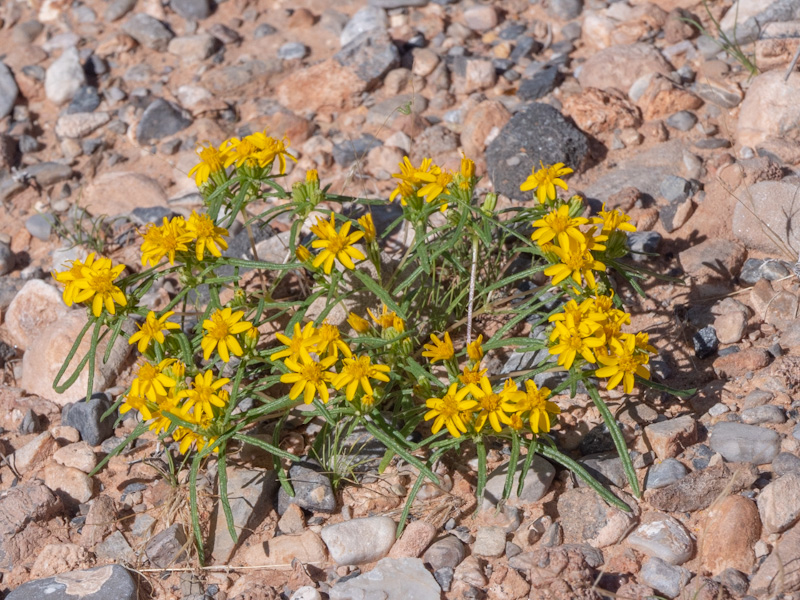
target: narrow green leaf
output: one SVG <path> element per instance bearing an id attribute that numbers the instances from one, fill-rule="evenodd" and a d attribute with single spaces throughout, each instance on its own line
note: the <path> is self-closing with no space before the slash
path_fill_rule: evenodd
<path id="1" fill-rule="evenodd" d="M 228 484 L 226 458 L 226 448 L 224 444 L 219 448 L 218 465 L 218 478 L 220 498 L 228 530 L 235 545 L 238 541 L 238 535 L 236 531 L 233 515 L 228 496 Z"/>

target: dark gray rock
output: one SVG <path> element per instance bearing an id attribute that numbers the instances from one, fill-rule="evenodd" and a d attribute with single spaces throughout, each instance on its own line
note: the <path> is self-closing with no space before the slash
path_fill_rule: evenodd
<path id="1" fill-rule="evenodd" d="M 539 168 L 540 161 L 546 164 L 553 164 L 561 162 L 577 170 L 581 168 L 588 155 L 589 150 L 587 137 L 553 107 L 542 103 L 531 103 L 514 115 L 488 147 L 486 154 L 488 174 L 497 192 L 516 200 L 529 200 L 533 197 L 530 192 L 521 192 L 519 188 L 531 174 L 534 167 Z"/>
<path id="2" fill-rule="evenodd" d="M 205 19 L 213 14 L 214 8 L 214 4 L 212 0 L 170 0 L 170 7 L 177 13 L 186 20 L 197 21 Z"/>
<path id="3" fill-rule="evenodd" d="M 542 48 L 542 44 L 530 36 L 525 36 L 518 39 L 514 48 L 509 57 L 514 63 L 518 63 L 520 60 L 528 58 L 531 53 L 538 53 Z"/>
<path id="4" fill-rule="evenodd" d="M 255 39 L 259 39 L 265 37 L 276 34 L 278 30 L 270 24 L 266 23 L 261 23 L 263 24 L 258 25 L 254 31 L 253 35 Z"/>
<path id="5" fill-rule="evenodd" d="M 661 462 L 653 465 L 648 471 L 644 484 L 645 489 L 657 489 L 665 487 L 685 477 L 688 472 L 685 466 L 680 462 L 673 458 L 667 458 Z"/>
<path id="6" fill-rule="evenodd" d="M 41 240 L 46 241 L 49 239 L 52 229 L 52 216 L 37 213 L 26 219 L 25 226 L 29 233 L 34 237 Z"/>
<path id="7" fill-rule="evenodd" d="M 671 202 L 667 205 L 659 208 L 659 217 L 662 225 L 667 233 L 671 233 L 682 226 L 688 219 L 694 211 L 694 204 L 690 198 L 680 198 Z"/>
<path id="8" fill-rule="evenodd" d="M 442 591 L 446 592 L 450 590 L 450 587 L 453 581 L 454 573 L 454 568 L 450 567 L 445 567 L 435 570 L 433 574 Z"/>
<path id="9" fill-rule="evenodd" d="M 175 104 L 159 98 L 151 103 L 145 110 L 137 127 L 136 134 L 139 143 L 146 144 L 159 140 L 179 132 L 191 125 L 192 119 L 188 113 Z"/>
<path id="10" fill-rule="evenodd" d="M 657 254 L 663 238 L 658 232 L 650 231 L 636 231 L 628 234 L 628 242 L 630 250 L 636 253 Z M 650 260 L 650 257 L 640 254 L 632 254 L 633 260 L 640 261 Z"/>
<path id="11" fill-rule="evenodd" d="M 33 177 L 40 186 L 46 188 L 69 179 L 73 176 L 73 170 L 67 165 L 55 162 L 43 162 L 26 167 L 26 172 L 29 177 Z"/>
<path id="12" fill-rule="evenodd" d="M 138 596 L 137 584 L 126 568 L 120 565 L 113 564 L 85 570 L 64 573 L 51 577 L 30 581 L 18 587 L 6 596 L 6 600 L 40 600 L 45 597 L 49 600 L 136 600 Z"/>
<path id="13" fill-rule="evenodd" d="M 347 167 L 357 160 L 363 160 L 371 149 L 381 146 L 382 142 L 370 134 L 365 134 L 358 138 L 335 144 L 333 148 L 333 157 L 336 163 L 343 167 Z"/>
<path id="14" fill-rule="evenodd" d="M 5 275 L 12 271 L 14 268 L 16 261 L 15 253 L 5 244 L 0 244 L 0 275 Z"/>
<path id="15" fill-rule="evenodd" d="M 733 568 L 727 568 L 714 579 L 720 583 L 731 592 L 733 593 L 734 597 L 739 598 L 743 597 L 746 595 L 749 585 L 748 577 L 743 573 Z"/>
<path id="16" fill-rule="evenodd" d="M 667 177 L 661 182 L 660 189 L 661 195 L 670 203 L 684 200 L 692 196 L 696 190 L 696 184 L 681 177 L 672 175 Z"/>
<path id="17" fill-rule="evenodd" d="M 422 7 L 428 5 L 428 0 L 369 0 L 367 5 L 387 10 L 411 7 Z"/>
<path id="18" fill-rule="evenodd" d="M 104 393 L 96 393 L 87 401 L 83 400 L 65 405 L 62 410 L 62 425 L 68 425 L 78 430 L 83 440 L 93 446 L 97 446 L 113 435 L 113 427 L 116 415 L 112 414 L 101 421 L 102 416 L 113 404 L 110 398 Z"/>
<path id="19" fill-rule="evenodd" d="M 366 6 L 355 13 L 346 23 L 340 35 L 340 43 L 343 48 L 363 34 L 370 32 L 385 32 L 388 25 L 388 19 L 386 13 L 382 8 L 371 6 Z"/>
<path id="20" fill-rule="evenodd" d="M 287 42 L 278 49 L 278 57 L 284 60 L 298 60 L 304 58 L 308 52 L 308 47 L 299 42 Z"/>
<path id="21" fill-rule="evenodd" d="M 678 596 L 689 581 L 691 577 L 691 572 L 685 568 L 669 564 L 660 558 L 656 557 L 652 557 L 647 560 L 640 571 L 639 577 L 643 582 L 668 598 L 674 598 Z"/>
<path id="22" fill-rule="evenodd" d="M 11 113 L 19 93 L 18 87 L 14 77 L 9 68 L 2 62 L 0 62 L 0 119 L 2 119 Z"/>
<path id="23" fill-rule="evenodd" d="M 466 554 L 464 543 L 453 535 L 448 535 L 443 538 L 433 543 L 426 551 L 423 556 L 423 561 L 431 567 L 435 571 L 446 568 L 455 568 L 463 561 Z"/>
<path id="24" fill-rule="evenodd" d="M 319 465 L 310 461 L 293 464 L 289 470 L 289 477 L 295 493 L 295 497 L 290 497 L 282 487 L 278 492 L 278 514 L 282 516 L 290 504 L 296 504 L 302 508 L 312 511 L 331 513 L 336 507 L 336 499 L 329 478 L 323 473 Z"/>
<path id="25" fill-rule="evenodd" d="M 111 0 L 107 6 L 104 15 L 104 20 L 107 22 L 112 22 L 118 20 L 129 13 L 133 9 L 136 4 L 137 0 Z"/>
<path id="26" fill-rule="evenodd" d="M 697 122 L 697 118 L 695 114 L 687 110 L 683 110 L 669 116 L 666 120 L 666 124 L 671 127 L 680 131 L 689 131 Z"/>
<path id="27" fill-rule="evenodd" d="M 160 206 L 155 206 L 151 207 L 138 207 L 132 210 L 129 216 L 129 220 L 133 223 L 139 226 L 145 226 L 150 223 L 153 223 L 160 226 L 163 222 L 163 218 L 171 219 L 174 214 L 172 210 L 168 208 Z"/>
<path id="28" fill-rule="evenodd" d="M 123 32 L 130 36 L 140 44 L 158 52 L 166 52 L 169 41 L 175 36 L 164 23 L 144 13 L 137 13 L 128 18 L 125 22 L 122 27 Z"/>
<path id="29" fill-rule="evenodd" d="M 619 488 L 623 488 L 627 484 L 627 479 L 622 464 L 622 462 L 617 453 L 607 453 L 591 454 L 581 458 L 578 462 L 596 479 L 605 486 L 613 485 Z M 584 487 L 588 485 L 580 478 L 576 478 L 579 487 Z"/>
<path id="30" fill-rule="evenodd" d="M 583 0 L 549 0 L 547 11 L 551 16 L 562 20 L 567 21 L 577 18 L 581 13 L 583 9 Z"/>
<path id="31" fill-rule="evenodd" d="M 800 471 L 800 457 L 788 452 L 781 452 L 772 460 L 772 468 L 775 474 L 780 477 L 786 474 Z"/>
<path id="32" fill-rule="evenodd" d="M 186 560 L 187 556 L 185 549 L 187 545 L 187 540 L 185 531 L 183 525 L 179 523 L 175 523 L 152 538 L 147 544 L 145 548 L 145 552 L 151 564 L 161 568 L 166 568 L 176 563 Z"/>
<path id="33" fill-rule="evenodd" d="M 719 345 L 719 340 L 714 327 L 710 325 L 696 332 L 692 338 L 695 354 L 700 359 L 708 358 L 716 353 Z"/>
<path id="34" fill-rule="evenodd" d="M 727 462 L 736 462 L 751 463 L 756 465 L 769 463 L 780 453 L 781 436 L 775 431 L 757 426 L 731 422 L 720 422 L 713 426 L 711 433 L 710 445 L 712 450 L 721 454 Z"/>
<path id="35" fill-rule="evenodd" d="M 92 86 L 84 85 L 77 90 L 66 110 L 66 114 L 85 113 L 89 113 L 94 111 L 101 103 L 101 98 L 96 87 Z"/>
<path id="36" fill-rule="evenodd" d="M 516 95 L 524 101 L 532 101 L 544 97 L 555 89 L 559 75 L 558 67 L 554 66 L 545 66 L 530 78 L 526 79 L 521 82 Z"/>
<path id="37" fill-rule="evenodd" d="M 399 65 L 400 58 L 399 51 L 387 33 L 380 31 L 371 31 L 354 38 L 333 56 L 341 65 L 350 69 L 362 80 L 366 82 L 368 87 L 376 85 L 389 70 Z"/>

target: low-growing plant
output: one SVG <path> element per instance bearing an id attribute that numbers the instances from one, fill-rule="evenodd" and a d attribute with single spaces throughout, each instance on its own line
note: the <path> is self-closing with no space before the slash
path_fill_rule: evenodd
<path id="1" fill-rule="evenodd" d="M 446 453 L 477 453 L 477 496 L 482 496 L 487 478 L 487 446 L 507 442 L 512 452 L 503 497 L 512 495 L 514 475 L 521 470 L 520 487 L 537 453 L 573 471 L 608 502 L 628 512 L 629 507 L 556 446 L 551 435 L 561 412 L 553 397 L 583 387 L 588 392 L 612 436 L 635 496 L 639 487 L 622 434 L 600 394 L 598 381 L 631 394 L 635 383 L 649 380 L 648 359 L 654 351 L 646 333 L 626 332 L 630 317 L 613 291 L 609 271 L 615 271 L 637 288 L 641 274 L 620 261 L 628 253 L 627 232 L 636 230 L 625 213 L 604 209 L 590 218 L 580 197 L 559 198 L 571 169 L 562 164 L 536 168 L 520 188 L 534 193 L 530 205 L 499 210 L 495 193 L 477 198 L 475 164 L 464 156 L 458 172 L 447 171 L 426 158 L 418 166 L 404 158 L 389 202 L 399 201 L 401 214 L 380 229 L 371 209 L 386 213 L 386 200 L 339 196 L 322 187 L 315 170 L 289 189 L 280 185 L 290 156 L 285 141 L 259 133 L 198 149 L 200 163 L 191 171 L 204 199 L 204 211 L 148 225 L 142 232 L 140 271 L 93 254 L 55 273 L 67 305 L 85 304 L 89 318 L 53 384 L 63 393 L 89 365 L 87 397 L 91 396 L 95 362 L 106 359 L 121 335 L 142 354 L 132 384 L 108 414 L 135 411 L 140 422 L 111 456 L 145 433 L 174 443 L 190 460 L 191 513 L 195 540 L 201 562 L 204 550 L 195 490 L 199 472 L 216 459 L 220 500 L 232 538 L 237 540 L 227 490 L 227 463 L 232 453 L 248 443 L 271 455 L 282 487 L 293 494 L 285 466 L 301 458 L 281 447 L 289 413 L 293 420 L 322 418 L 329 437 L 362 428 L 386 447 L 379 471 L 395 460 L 403 460 L 419 472 L 398 524 L 398 536 L 423 481 L 439 482 L 431 467 Z M 238 219 L 249 230 L 265 223 L 288 224 L 288 256 L 282 263 L 225 256 L 230 231 Z M 486 352 L 514 350 L 545 355 L 531 370 L 503 375 L 488 372 Z M 156 313 L 141 302 L 153 285 L 168 277 L 180 282 L 168 304 Z M 537 384 L 537 374 L 561 373 L 562 379 L 552 390 Z M 547 329 L 543 337 L 520 336 L 527 322 Z M 81 337 L 91 338 L 89 353 L 75 360 Z M 242 282 L 247 269 L 259 274 L 251 288 Z M 98 344 L 107 337 L 106 356 L 98 357 Z M 125 324 L 137 320 L 138 330 L 130 335 Z M 475 331 L 490 318 L 494 330 Z M 400 252 L 385 251 L 390 238 Z M 264 339 L 259 331 L 281 331 Z M 74 372 L 64 378 L 74 359 Z"/>

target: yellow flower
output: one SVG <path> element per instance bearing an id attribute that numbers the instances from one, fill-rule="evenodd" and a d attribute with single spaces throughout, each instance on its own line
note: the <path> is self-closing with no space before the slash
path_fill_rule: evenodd
<path id="1" fill-rule="evenodd" d="M 481 369 L 479 364 L 475 364 L 472 369 L 465 366 L 463 368 L 462 374 L 458 376 L 459 381 L 469 389 L 470 393 L 479 393 L 480 390 L 478 385 L 485 375 L 488 369 Z"/>
<path id="2" fill-rule="evenodd" d="M 278 140 L 267 135 L 266 132 L 257 132 L 245 138 L 258 149 L 255 153 L 255 157 L 260 167 L 264 168 L 272 164 L 277 159 L 279 163 L 279 173 L 284 174 L 286 170 L 286 157 L 296 162 L 296 160 L 287 150 L 288 143 L 284 140 Z"/>
<path id="3" fill-rule="evenodd" d="M 560 408 L 554 403 L 548 400 L 552 392 L 546 387 L 539 389 L 535 383 L 530 379 L 525 382 L 526 391 L 517 393 L 514 399 L 515 403 L 515 413 L 526 415 L 531 425 L 533 433 L 550 432 L 551 424 L 550 414 L 560 414 Z"/>
<path id="4" fill-rule="evenodd" d="M 124 402 L 120 405 L 119 410 L 120 414 L 125 414 L 131 410 L 136 410 L 141 413 L 145 421 L 149 420 L 153 417 L 147 398 L 142 394 L 140 389 L 141 385 L 140 380 L 136 379 L 132 383 L 131 388 L 125 396 Z"/>
<path id="5" fill-rule="evenodd" d="M 596 376 L 602 378 L 608 377 L 607 389 L 612 389 L 622 382 L 625 393 L 630 394 L 634 388 L 635 374 L 645 379 L 649 379 L 650 375 L 649 370 L 644 366 L 648 361 L 647 355 L 641 352 L 637 352 L 636 343 L 636 336 L 631 334 L 623 334 L 623 340 L 613 340 L 614 344 L 609 344 L 614 354 L 597 352 L 597 359 L 603 366 L 595 371 Z"/>
<path id="6" fill-rule="evenodd" d="M 431 343 L 423 346 L 426 351 L 422 353 L 422 356 L 429 358 L 432 364 L 442 359 L 442 361 L 451 359 L 455 353 L 451 339 L 448 332 L 446 332 L 442 341 L 435 334 L 431 334 Z"/>
<path id="7" fill-rule="evenodd" d="M 426 202 L 430 203 L 434 201 L 446 190 L 448 185 L 453 181 L 453 175 L 450 171 L 442 170 L 439 166 L 433 165 L 429 173 L 421 173 L 417 176 L 424 184 L 417 192 L 418 197 L 424 197 Z M 442 210 L 446 210 L 448 203 L 442 205 Z"/>
<path id="8" fill-rule="evenodd" d="M 195 176 L 196 185 L 199 187 L 206 183 L 212 174 L 218 173 L 224 171 L 224 153 L 219 149 L 207 142 L 208 146 L 200 146 L 195 150 L 201 161 L 191 169 L 188 174 L 189 177 Z"/>
<path id="9" fill-rule="evenodd" d="M 197 433 L 185 427 L 179 426 L 173 431 L 172 436 L 175 441 L 179 441 L 179 452 L 185 454 L 189 451 L 193 444 L 196 445 L 197 451 L 202 451 L 207 445 L 211 445 L 218 439 L 217 436 L 207 435 L 205 432 Z M 207 429 L 211 422 L 210 418 L 204 417 L 195 422 L 197 426 L 203 429 Z M 219 452 L 219 446 L 214 449 L 215 454 Z"/>
<path id="10" fill-rule="evenodd" d="M 365 258 L 364 254 L 351 246 L 365 235 L 360 231 L 350 234 L 351 221 L 346 222 L 337 233 L 335 229 L 333 212 L 329 223 L 323 219 L 318 219 L 317 224 L 310 229 L 319 239 L 312 242 L 312 248 L 323 248 L 311 264 L 316 268 L 324 264 L 323 269 L 326 275 L 331 273 L 335 258 L 347 269 L 356 269 L 353 259 L 361 260 Z"/>
<path id="11" fill-rule="evenodd" d="M 467 345 L 466 351 L 468 358 L 472 361 L 476 362 L 480 362 L 484 356 L 484 352 L 482 346 L 483 337 L 481 333 L 474 341 Z"/>
<path id="12" fill-rule="evenodd" d="M 515 413 L 510 416 L 510 420 L 509 427 L 518 433 L 521 432 L 524 427 L 524 423 L 519 413 Z"/>
<path id="13" fill-rule="evenodd" d="M 591 309 L 591 306 L 588 301 L 584 301 L 579 305 L 575 299 L 570 300 L 564 305 L 563 312 L 552 315 L 547 319 L 551 322 L 570 320 L 573 327 L 578 327 Z M 556 336 L 551 336 L 551 339 L 556 339 Z"/>
<path id="14" fill-rule="evenodd" d="M 256 155 L 260 150 L 253 142 L 250 135 L 241 140 L 235 137 L 228 140 L 222 145 L 221 149 L 225 156 L 225 160 L 224 167 L 226 168 L 234 164 L 237 168 L 244 165 L 249 166 L 257 166 L 259 161 Z"/>
<path id="15" fill-rule="evenodd" d="M 649 353 L 653 354 L 657 354 L 657 349 L 649 343 L 649 334 L 644 332 L 640 332 L 635 335 L 635 345 L 637 349 Z"/>
<path id="16" fill-rule="evenodd" d="M 99 317 L 104 307 L 111 315 L 115 314 L 115 304 L 126 306 L 127 300 L 123 292 L 114 282 L 125 268 L 125 265 L 112 266 L 111 259 L 101 257 L 95 260 L 90 265 L 88 261 L 82 265 L 81 278 L 74 281 L 75 291 L 73 298 L 74 302 L 87 302 L 92 299 L 92 311 L 95 317 Z"/>
<path id="17" fill-rule="evenodd" d="M 593 333 L 586 335 L 587 330 L 581 330 L 568 321 L 566 326 L 564 322 L 556 321 L 555 326 L 555 333 L 557 333 L 557 343 L 548 350 L 551 355 L 558 355 L 558 364 L 569 370 L 578 354 L 590 363 L 595 363 L 596 359 L 592 351 L 605 345 L 605 337 L 598 337 Z"/>
<path id="18" fill-rule="evenodd" d="M 631 232 L 636 232 L 636 227 L 630 221 L 630 216 L 626 214 L 618 209 L 607 211 L 604 203 L 602 208 L 597 217 L 592 217 L 592 223 L 598 224 L 602 224 L 602 233 L 607 234 L 617 230 Z"/>
<path id="19" fill-rule="evenodd" d="M 474 409 L 478 403 L 473 400 L 467 400 L 466 398 L 470 391 L 468 388 L 457 389 L 458 385 L 454 383 L 449 386 L 446 394 L 441 398 L 430 398 L 426 400 L 426 406 L 429 410 L 424 417 L 425 421 L 435 419 L 431 429 L 433 434 L 438 433 L 444 425 L 453 437 L 457 438 L 467 431 L 462 415 Z"/>
<path id="20" fill-rule="evenodd" d="M 588 219 L 580 217 L 571 218 L 569 215 L 569 206 L 563 205 L 558 208 L 552 210 L 543 218 L 533 222 L 533 227 L 537 228 L 531 236 L 532 240 L 542 246 L 556 239 L 560 247 L 564 248 L 568 246 L 570 237 L 580 243 L 584 243 L 585 239 L 584 235 L 577 227 L 588 223 Z"/>
<path id="21" fill-rule="evenodd" d="M 307 355 L 310 349 L 314 347 L 319 340 L 318 334 L 312 323 L 308 323 L 301 329 L 300 324 L 295 322 L 293 336 L 292 338 L 280 333 L 276 334 L 276 338 L 286 346 L 286 348 L 272 354 L 269 358 L 273 361 L 286 357 L 296 361 L 303 355 Z"/>
<path id="22" fill-rule="evenodd" d="M 176 359 L 165 359 L 156 365 L 146 362 L 142 363 L 139 367 L 134 383 L 138 383 L 139 394 L 145 397 L 152 402 L 157 402 L 158 397 L 167 395 L 167 390 L 176 386 L 178 382 L 164 372 Z"/>
<path id="23" fill-rule="evenodd" d="M 370 330 L 371 326 L 367 320 L 352 312 L 350 312 L 347 321 L 354 330 L 358 333 L 362 334 L 366 333 Z"/>
<path id="24" fill-rule="evenodd" d="M 370 316 L 376 324 L 380 326 L 384 330 L 393 327 L 399 332 L 404 331 L 404 322 L 398 317 L 394 311 L 389 311 L 387 306 L 383 303 L 382 308 L 382 313 L 376 317 L 369 307 L 367 310 Z M 398 330 L 398 324 L 400 327 Z"/>
<path id="25" fill-rule="evenodd" d="M 296 248 L 295 255 L 299 262 L 304 263 L 310 259 L 311 255 L 310 251 L 306 247 L 302 245 L 298 245 Z"/>
<path id="26" fill-rule="evenodd" d="M 166 320 L 175 313 L 172 311 L 167 311 L 162 317 L 157 318 L 154 311 L 149 311 L 144 323 L 139 326 L 139 331 L 133 334 L 129 339 L 129 345 L 138 342 L 137 348 L 140 353 L 144 353 L 152 339 L 161 344 L 165 342 L 164 330 L 180 329 L 180 324 L 169 322 Z"/>
<path id="27" fill-rule="evenodd" d="M 85 261 L 77 260 L 71 261 L 70 266 L 67 270 L 61 271 L 54 271 L 53 276 L 56 281 L 65 286 L 63 293 L 63 300 L 67 306 L 72 306 L 75 301 L 75 297 L 79 290 L 76 284 L 79 280 L 83 279 L 83 270 L 84 266 L 91 266 L 95 258 L 95 253 L 91 253 L 87 257 Z"/>
<path id="28" fill-rule="evenodd" d="M 574 171 L 562 163 L 558 163 L 554 165 L 545 167 L 540 161 L 540 170 L 533 169 L 532 173 L 520 187 L 520 191 L 536 191 L 536 196 L 539 202 L 543 204 L 549 200 L 555 200 L 556 196 L 556 185 L 567 191 L 568 187 L 561 177 L 569 174 Z"/>
<path id="29" fill-rule="evenodd" d="M 393 174 L 392 177 L 400 180 L 397 187 L 390 196 L 390 201 L 394 201 L 397 195 L 401 195 L 401 202 L 405 206 L 406 202 L 406 198 L 412 197 L 423 183 L 422 177 L 427 175 L 431 169 L 432 161 L 430 158 L 423 158 L 422 162 L 419 168 L 414 167 L 406 155 L 399 165 L 401 172 Z"/>
<path id="30" fill-rule="evenodd" d="M 169 430 L 172 425 L 172 421 L 167 417 L 168 413 L 184 419 L 188 417 L 188 409 L 181 404 L 181 399 L 174 393 L 174 389 L 170 389 L 166 395 L 158 396 L 157 401 L 157 411 L 152 413 L 153 421 L 149 424 L 149 429 L 158 435 Z"/>
<path id="31" fill-rule="evenodd" d="M 385 365 L 375 364 L 371 364 L 371 358 L 367 355 L 363 355 L 355 358 L 347 358 L 343 359 L 343 366 L 340 373 L 333 378 L 332 383 L 333 387 L 338 390 L 346 386 L 346 399 L 351 402 L 360 386 L 365 394 L 371 395 L 374 393 L 369 379 L 374 379 L 379 381 L 388 382 L 390 378 L 385 374 L 390 371 L 390 367 Z"/>
<path id="32" fill-rule="evenodd" d="M 358 219 L 358 224 L 362 227 L 364 234 L 364 238 L 367 243 L 372 243 L 376 238 L 376 230 L 371 213 L 366 213 L 365 215 Z"/>
<path id="33" fill-rule="evenodd" d="M 373 395 L 369 394 L 366 394 L 361 397 L 360 402 L 362 411 L 369 411 L 374 407 L 375 403 L 375 399 Z"/>
<path id="34" fill-rule="evenodd" d="M 507 413 L 514 411 L 513 396 L 518 390 L 512 381 L 510 386 L 508 380 L 500 393 L 495 393 L 488 378 L 484 376 L 472 392 L 473 397 L 477 400 L 479 411 L 475 426 L 479 433 L 488 421 L 495 432 L 501 432 L 503 424 L 510 425 L 510 419 Z"/>
<path id="35" fill-rule="evenodd" d="M 243 311 L 232 312 L 231 308 L 217 309 L 210 317 L 203 322 L 205 334 L 200 343 L 204 353 L 204 360 L 208 360 L 215 347 L 224 362 L 229 362 L 231 353 L 237 356 L 241 356 L 243 351 L 238 341 L 234 336 L 247 331 L 252 328 L 252 323 L 240 320 L 245 316 Z"/>
<path id="36" fill-rule="evenodd" d="M 281 383 L 289 383 L 293 385 L 288 395 L 293 400 L 303 394 L 304 404 L 310 404 L 313 400 L 315 394 L 319 394 L 321 400 L 326 404 L 329 399 L 328 384 L 335 375 L 327 370 L 336 363 L 338 359 L 332 356 L 316 361 L 307 354 L 300 354 L 299 361 L 288 357 L 283 363 L 293 372 L 282 375 L 280 379 Z"/>
<path id="37" fill-rule="evenodd" d="M 156 266 L 164 256 L 168 256 L 170 264 L 174 264 L 176 252 L 188 251 L 188 244 L 193 240 L 192 236 L 187 230 L 185 220 L 181 217 L 175 217 L 168 221 L 165 216 L 161 227 L 149 223 L 143 235 L 143 242 L 141 246 L 142 265 Z"/>
<path id="38" fill-rule="evenodd" d="M 319 178 L 317 170 L 313 169 L 309 169 L 306 173 L 306 182 L 318 182 Z"/>
<path id="39" fill-rule="evenodd" d="M 581 275 L 585 279 L 589 288 L 596 288 L 596 281 L 592 270 L 605 271 L 605 265 L 595 259 L 585 246 L 572 238 L 569 238 L 569 245 L 565 248 L 554 247 L 553 252 L 560 258 L 561 262 L 546 268 L 544 274 L 552 278 L 552 284 L 556 285 L 570 276 L 577 285 L 582 284 Z"/>
<path id="40" fill-rule="evenodd" d="M 324 322 L 318 331 L 318 341 L 315 349 L 317 354 L 321 355 L 326 354 L 338 359 L 340 350 L 345 357 L 351 357 L 352 353 L 348 345 L 341 339 L 341 335 L 339 329 L 334 325 Z"/>
<path id="41" fill-rule="evenodd" d="M 217 226 L 207 214 L 199 214 L 195 211 L 193 211 L 186 225 L 187 232 L 195 242 L 195 252 L 197 261 L 202 261 L 204 257 L 206 247 L 212 255 L 216 257 L 221 257 L 221 252 L 220 247 L 224 250 L 228 248 L 227 242 L 222 236 L 228 236 L 228 230 Z"/>
<path id="42" fill-rule="evenodd" d="M 213 412 L 212 405 L 221 408 L 226 406 L 228 395 L 219 393 L 220 388 L 230 382 L 230 378 L 221 378 L 214 381 L 214 374 L 210 369 L 203 373 L 199 373 L 189 389 L 180 391 L 177 395 L 178 398 L 187 398 L 185 409 L 194 408 L 194 413 L 197 418 L 203 418 L 203 414 L 213 419 Z"/>
<path id="43" fill-rule="evenodd" d="M 462 157 L 460 165 L 460 174 L 464 179 L 471 180 L 475 175 L 475 162 L 468 158 L 462 152 Z"/>

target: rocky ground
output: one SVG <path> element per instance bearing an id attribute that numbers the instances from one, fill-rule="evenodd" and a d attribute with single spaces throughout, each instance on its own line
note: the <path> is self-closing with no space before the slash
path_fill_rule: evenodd
<path id="1" fill-rule="evenodd" d="M 786 0 L 715 1 L 707 11 L 698 0 L 623 1 L 585 0 L 500 1 L 378 0 L 341 2 L 264 0 L 6 0 L 0 8 L 0 364 L 4 365 L 0 395 L 0 594 L 10 598 L 281 598 L 494 599 L 699 598 L 797 598 L 800 593 L 800 400 L 800 330 L 797 276 L 793 274 L 800 238 L 796 218 L 800 74 L 786 71 L 800 40 L 800 5 Z M 588 397 L 558 398 L 564 416 L 555 439 L 631 504 L 632 514 L 620 512 L 543 459 L 536 459 L 522 496 L 496 508 L 507 456 L 501 447 L 489 452 L 493 476 L 476 516 L 474 459 L 452 457 L 438 466 L 443 485 L 423 487 L 404 536 L 395 542 L 394 529 L 414 474 L 398 465 L 335 489 L 313 462 L 292 467 L 296 498 L 279 493 L 265 456 L 253 451 L 235 458 L 229 482 L 236 521 L 247 537 L 235 548 L 216 507 L 214 466 L 199 486 L 201 518 L 210 535 L 211 566 L 201 569 L 187 544 L 188 494 L 185 469 L 170 478 L 155 441 L 143 439 L 91 479 L 86 475 L 135 425 L 130 419 L 115 430 L 98 418 L 130 380 L 131 356 L 122 344 L 94 380 L 102 393 L 81 404 L 85 380 L 59 396 L 50 385 L 85 316 L 64 306 L 48 271 L 89 248 L 71 247 L 78 218 L 108 217 L 106 253 L 137 269 L 136 227 L 169 213 L 186 214 L 201 203 L 187 172 L 195 163 L 194 145 L 264 129 L 288 137 L 297 160 L 289 182 L 315 167 L 334 192 L 389 197 L 391 175 L 404 154 L 455 167 L 463 151 L 476 160 L 484 189 L 494 188 L 511 204 L 526 202 L 517 189 L 534 164 L 564 162 L 577 169 L 569 184 L 596 209 L 603 203 L 629 211 L 638 228 L 630 246 L 656 254 L 639 264 L 684 282 L 647 281 L 645 299 L 621 287 L 637 328 L 648 331 L 660 354 L 653 373 L 670 387 L 698 389 L 687 401 L 650 391 L 610 396 L 645 491 L 641 501 L 629 496 L 620 463 Z M 755 76 L 685 21 L 695 18 L 716 36 L 715 20 L 739 37 L 761 71 Z M 298 429 L 286 434 L 283 446 L 304 454 L 314 431 Z M 530 355 L 494 356 L 500 369 L 523 368 Z M 358 443 L 352 452 L 370 457 L 370 444 Z M 170 292 L 162 288 L 150 299 L 156 307 Z"/>

